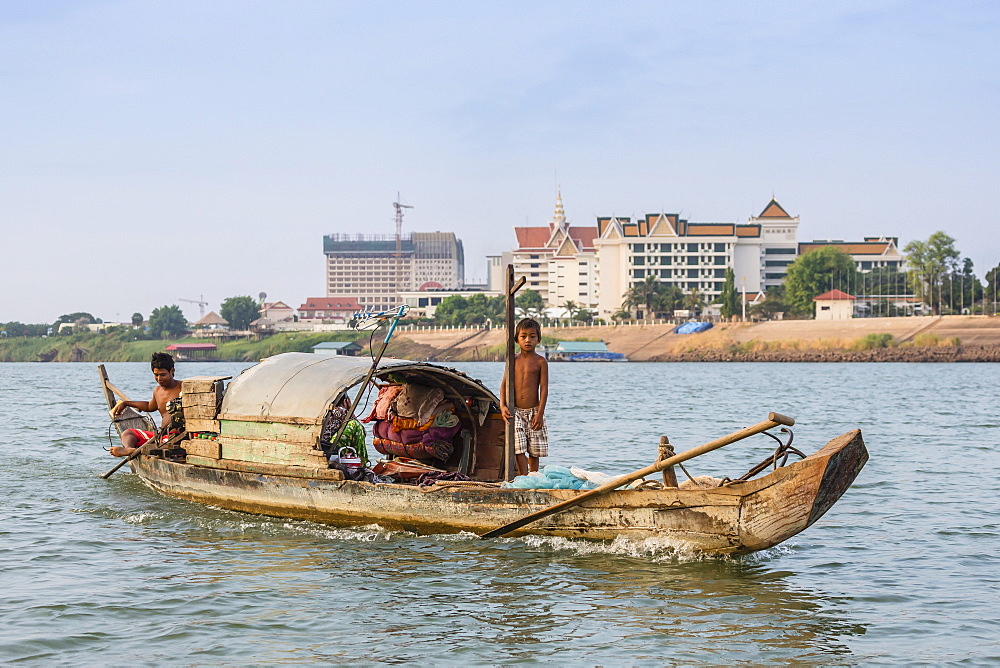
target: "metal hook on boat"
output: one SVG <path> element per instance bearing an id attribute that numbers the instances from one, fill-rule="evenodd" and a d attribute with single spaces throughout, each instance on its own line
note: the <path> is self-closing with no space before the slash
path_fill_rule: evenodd
<path id="1" fill-rule="evenodd" d="M 748 480 L 762 471 L 770 465 L 775 469 L 785 465 L 790 454 L 795 454 L 803 459 L 807 456 L 792 445 L 794 434 L 788 427 L 782 427 L 780 431 L 788 435 L 788 439 L 784 442 L 777 436 L 767 431 L 761 433 L 775 440 L 779 445 L 772 454 L 745 474 L 732 482 L 739 482 Z"/>

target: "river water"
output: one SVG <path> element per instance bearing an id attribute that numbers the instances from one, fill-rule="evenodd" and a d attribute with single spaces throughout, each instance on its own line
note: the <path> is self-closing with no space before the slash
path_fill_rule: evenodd
<path id="1" fill-rule="evenodd" d="M 116 461 L 106 454 L 108 424 L 94 364 L 0 364 L 0 662 L 44 665 L 362 663 L 634 665 L 764 663 L 1000 663 L 1000 497 L 996 489 L 1000 465 L 999 364 L 552 364 L 548 415 L 552 462 L 621 473 L 652 463 L 665 433 L 679 452 L 763 419 L 771 409 L 796 417 L 795 445 L 810 453 L 844 431 L 861 427 L 872 458 L 850 490 L 819 522 L 779 547 L 738 559 L 700 557 L 663 541 L 602 543 L 534 538 L 479 540 L 470 536 L 419 536 L 368 526 L 341 528 L 239 514 L 163 497 L 123 469 L 106 481 L 97 477 Z M 691 474 L 740 475 L 769 453 L 774 442 L 760 435 L 690 462 Z M 153 382 L 145 364 L 108 364 L 111 380 L 133 398 L 148 398 Z M 239 373 L 242 364 L 179 364 L 178 376 Z M 478 363 L 458 366 L 498 390 L 502 364 Z"/>

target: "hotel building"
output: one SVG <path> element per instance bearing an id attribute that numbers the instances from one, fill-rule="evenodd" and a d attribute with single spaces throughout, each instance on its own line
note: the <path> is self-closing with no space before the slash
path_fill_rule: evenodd
<path id="1" fill-rule="evenodd" d="M 690 222 L 676 214 L 648 214 L 637 220 L 620 217 L 597 217 L 597 237 L 594 241 L 599 278 L 598 317 L 607 319 L 620 308 L 630 288 L 653 276 L 663 283 L 676 286 L 684 292 L 697 291 L 703 303 L 711 303 L 721 294 L 726 268 L 734 269 L 737 290 L 748 293 L 764 292 L 768 286 L 780 284 L 798 253 L 797 233 L 799 218 L 791 216 L 773 199 L 759 215 L 744 223 Z"/>
<path id="2" fill-rule="evenodd" d="M 452 232 L 414 233 L 398 240 L 393 235 L 357 235 L 333 234 L 324 236 L 324 253 L 326 257 L 326 297 L 353 297 L 362 308 L 369 310 L 386 310 L 398 306 L 401 302 L 400 293 L 431 289 L 460 289 L 464 282 L 464 251 L 462 243 Z"/>

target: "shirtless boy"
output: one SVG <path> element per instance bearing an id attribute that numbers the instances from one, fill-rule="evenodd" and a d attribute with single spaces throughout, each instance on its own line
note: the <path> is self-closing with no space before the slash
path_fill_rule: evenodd
<path id="1" fill-rule="evenodd" d="M 518 473 L 524 475 L 538 470 L 540 457 L 548 456 L 548 437 L 544 414 L 548 391 L 548 375 L 547 360 L 535 351 L 541 339 L 541 327 L 535 320 L 526 318 L 517 323 L 515 336 L 521 352 L 515 356 L 513 374 L 515 407 L 512 415 L 507 405 L 506 376 L 501 383 L 500 406 L 504 420 L 514 419 L 515 431 L 515 454 Z"/>
<path id="2" fill-rule="evenodd" d="M 159 411 L 161 417 L 161 424 L 165 427 L 172 420 L 167 410 L 167 402 L 180 396 L 182 383 L 174 378 L 174 360 L 168 353 L 158 352 L 152 354 L 151 363 L 152 372 L 157 384 L 150 401 L 119 401 L 111 411 L 116 417 L 126 406 L 145 412 Z M 121 433 L 122 447 L 111 447 L 110 452 L 115 457 L 127 456 L 156 435 L 152 432 L 136 429 L 127 429 Z"/>

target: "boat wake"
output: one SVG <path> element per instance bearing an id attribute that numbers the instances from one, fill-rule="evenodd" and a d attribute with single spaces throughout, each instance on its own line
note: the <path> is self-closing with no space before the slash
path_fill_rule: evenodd
<path id="1" fill-rule="evenodd" d="M 661 536 L 647 537 L 642 539 L 619 537 L 609 541 L 597 541 L 569 538 L 527 535 L 520 537 L 500 540 L 512 542 L 520 542 L 533 549 L 557 552 L 569 552 L 580 556 L 591 555 L 613 555 L 630 557 L 658 563 L 663 562 L 691 562 L 714 558 L 698 553 L 691 545 L 675 539 Z"/>

